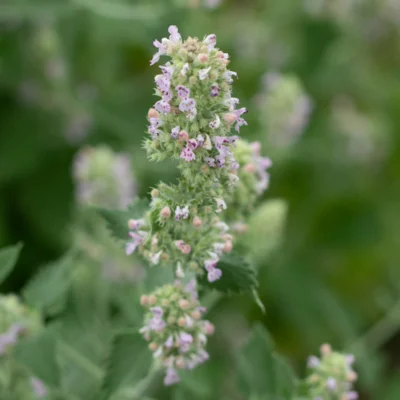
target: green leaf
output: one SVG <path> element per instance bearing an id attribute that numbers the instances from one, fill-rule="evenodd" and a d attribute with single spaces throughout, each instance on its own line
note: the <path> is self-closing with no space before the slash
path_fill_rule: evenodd
<path id="1" fill-rule="evenodd" d="M 51 263 L 42 268 L 27 285 L 23 291 L 23 296 L 28 304 L 35 307 L 40 311 L 46 314 L 51 315 L 59 313 L 64 307 L 69 289 L 72 281 L 71 276 L 72 268 L 75 261 L 75 255 L 71 252 L 59 260 Z"/>
<path id="2" fill-rule="evenodd" d="M 63 390 L 80 399 L 89 399 L 100 390 L 104 372 L 104 361 L 109 350 L 112 335 L 110 324 L 98 305 L 96 300 L 91 295 L 84 297 L 78 288 L 72 287 L 68 296 L 67 311 L 54 324 L 60 339 L 57 348 L 57 354 L 56 358 L 61 372 L 61 386 Z M 93 306 L 90 314 L 89 305 Z"/>
<path id="3" fill-rule="evenodd" d="M 237 362 L 238 381 L 240 388 L 247 398 L 251 397 L 270 398 L 273 396 L 280 399 L 291 399 L 293 393 L 295 378 L 291 369 L 283 359 L 274 353 L 274 348 L 273 343 L 268 333 L 262 325 L 256 325 L 247 343 L 243 346 L 238 355 Z"/>
<path id="4" fill-rule="evenodd" d="M 258 284 L 255 270 L 251 264 L 242 257 L 234 253 L 231 253 L 222 257 L 217 266 L 222 272 L 222 278 L 215 282 L 208 282 L 206 275 L 200 279 L 200 283 L 205 286 L 212 288 L 225 293 L 252 293 L 257 288 Z"/>
<path id="5" fill-rule="evenodd" d="M 136 219 L 143 218 L 144 214 L 148 209 L 148 201 L 145 199 L 138 199 L 133 202 L 128 208 L 127 210 L 110 210 L 102 208 L 96 207 L 95 206 L 95 210 L 105 219 L 107 227 L 112 234 L 116 239 L 123 240 L 127 240 L 129 231 L 128 224 L 128 219 Z"/>
<path id="6" fill-rule="evenodd" d="M 14 358 L 26 367 L 27 367 L 33 376 L 35 376 L 51 387 L 58 387 L 60 379 L 59 369 L 55 359 L 56 353 L 56 336 L 52 330 L 46 329 L 35 335 L 18 343 L 14 350 Z"/>
<path id="7" fill-rule="evenodd" d="M 4 281 L 9 275 L 12 271 L 18 259 L 20 252 L 22 248 L 22 243 L 18 243 L 18 244 L 4 248 L 0 250 L 0 284 L 4 282 Z"/>
<path id="8" fill-rule="evenodd" d="M 145 341 L 138 332 L 129 332 L 127 333 L 117 333 L 114 338 L 111 351 L 108 362 L 108 366 L 103 386 L 102 399 L 108 399 L 121 388 L 128 386 L 130 387 L 144 379 L 151 364 L 152 357 L 151 353 L 148 349 Z"/>

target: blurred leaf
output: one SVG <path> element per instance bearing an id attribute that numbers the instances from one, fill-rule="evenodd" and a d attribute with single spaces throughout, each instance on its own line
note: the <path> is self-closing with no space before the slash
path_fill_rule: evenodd
<path id="1" fill-rule="evenodd" d="M 253 329 L 251 336 L 247 342 L 241 349 L 238 355 L 238 383 L 240 388 L 246 397 L 255 396 L 261 396 L 261 398 L 271 398 L 271 396 L 276 396 L 283 399 L 291 399 L 294 388 L 294 380 L 295 378 L 291 369 L 284 360 L 274 353 L 273 343 L 267 331 L 260 325 L 256 325 Z"/>
<path id="2" fill-rule="evenodd" d="M 67 305 L 67 311 L 53 324 L 60 338 L 57 348 L 57 360 L 61 373 L 61 386 L 63 390 L 79 398 L 90 398 L 100 390 L 101 384 L 105 369 L 104 361 L 111 342 L 111 327 L 106 315 L 102 313 L 97 300 L 93 298 L 93 292 L 87 295 L 86 291 L 81 292 L 78 288 L 72 287 Z"/>
<path id="3" fill-rule="evenodd" d="M 148 349 L 146 343 L 142 337 L 137 331 L 130 333 L 120 333 L 116 334 L 113 340 L 112 348 L 109 356 L 106 374 L 103 385 L 103 390 L 101 399 L 109 399 L 111 395 L 124 386 L 133 386 L 146 376 L 151 364 L 152 357 L 151 353 Z"/>
<path id="4" fill-rule="evenodd" d="M 0 249 L 0 284 L 4 282 L 4 281 L 9 275 L 12 271 L 18 259 L 20 252 L 22 248 L 22 243 L 18 243 L 17 245 L 11 246 L 4 248 Z"/>
<path id="5" fill-rule="evenodd" d="M 60 380 L 60 375 L 57 363 L 56 362 L 56 345 L 57 341 L 55 333 L 49 329 L 45 329 L 36 335 L 23 340 L 17 344 L 14 353 L 15 359 L 28 368 L 32 375 L 37 377 L 47 385 L 54 387 L 58 387 Z"/>
<path id="6" fill-rule="evenodd" d="M 54 315 L 61 311 L 65 304 L 67 296 L 71 283 L 71 274 L 75 259 L 75 253 L 70 252 L 59 260 L 51 263 L 42 268 L 28 283 L 23 290 L 23 296 L 28 304 L 35 307 L 42 312 L 49 315 Z"/>

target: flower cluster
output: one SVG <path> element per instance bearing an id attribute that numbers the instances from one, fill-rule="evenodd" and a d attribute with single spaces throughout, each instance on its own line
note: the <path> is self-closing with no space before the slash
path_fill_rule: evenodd
<path id="1" fill-rule="evenodd" d="M 244 220 L 253 209 L 257 201 L 264 193 L 268 189 L 270 178 L 268 170 L 272 165 L 272 161 L 269 158 L 261 156 L 261 144 L 258 142 L 249 143 L 241 139 L 237 141 L 234 151 L 234 155 L 239 165 L 237 176 L 238 180 L 236 186 L 227 199 L 228 206 L 228 212 L 227 219 L 234 231 L 240 232 L 240 225 L 242 220 Z"/>
<path id="2" fill-rule="evenodd" d="M 239 167 L 233 152 L 239 136 L 229 134 L 232 126 L 239 134 L 241 126 L 248 125 L 243 118 L 246 108 L 236 108 L 239 100 L 232 96 L 231 85 L 237 74 L 227 69 L 230 56 L 216 48 L 216 36 L 212 34 L 201 40 L 189 37 L 185 42 L 174 25 L 169 30 L 170 37 L 153 43 L 158 50 L 151 61 L 152 65 L 159 61 L 161 56 L 167 55 L 172 59 L 160 68 L 162 73 L 155 77 L 156 93 L 160 98 L 148 112 L 150 138 L 145 141 L 145 147 L 151 160 L 160 161 L 168 157 L 179 161 L 178 166 L 182 174 L 178 185 L 160 184 L 152 193 L 151 210 L 139 221 L 129 222 L 131 239 L 126 246 L 126 253 L 130 254 L 138 249 L 153 264 L 165 262 L 181 265 L 184 270 L 189 269 L 200 275 L 207 274 L 209 281 L 215 281 L 222 276 L 217 264 L 222 254 L 232 250 L 232 238 L 225 227 L 221 230 L 221 220 L 219 216 L 227 207 L 226 200 L 238 180 L 237 171 Z M 263 174 L 264 181 L 268 175 Z"/>
<path id="3" fill-rule="evenodd" d="M 264 81 L 265 91 L 258 96 L 258 101 L 262 117 L 260 121 L 266 129 L 268 137 L 268 142 L 275 148 L 285 148 L 295 143 L 297 139 L 307 125 L 312 108 L 312 104 L 310 98 L 306 95 L 300 82 L 295 76 L 284 76 L 277 73 L 267 73 L 263 79 Z"/>
<path id="4" fill-rule="evenodd" d="M 327 399 L 338 400 L 354 400 L 358 399 L 358 393 L 352 390 L 352 386 L 357 378 L 357 374 L 353 371 L 352 366 L 355 360 L 353 355 L 347 355 L 331 351 L 331 346 L 326 344 L 321 346 L 321 357 L 310 356 L 308 360 L 308 366 L 310 373 L 306 381 L 309 389 L 309 394 L 313 400 L 323 400 Z"/>
<path id="5" fill-rule="evenodd" d="M 210 322 L 202 319 L 202 315 L 206 310 L 198 303 L 195 279 L 184 285 L 179 282 L 161 287 L 148 296 L 142 296 L 141 303 L 147 310 L 144 327 L 140 331 L 149 343 L 149 349 L 153 351 L 154 357 L 162 366 L 166 368 L 166 373 L 164 381 L 165 385 L 171 385 L 179 381 L 179 376 L 177 370 L 192 369 L 207 360 L 209 356 L 205 349 L 207 337 L 214 332 L 214 327 Z"/>
<path id="6" fill-rule="evenodd" d="M 192 276 L 206 276 L 210 283 L 222 278 L 222 271 L 217 265 L 223 255 L 232 251 L 233 236 L 229 233 L 230 227 L 224 221 L 230 199 L 237 187 L 240 163 L 234 158 L 239 136 L 230 134 L 232 126 L 239 133 L 241 127 L 248 125 L 242 116 L 247 112 L 245 108 L 236 108 L 240 100 L 232 96 L 231 85 L 237 74 L 227 69 L 230 56 L 216 48 L 216 36 L 211 34 L 201 40 L 190 37 L 184 41 L 175 26 L 169 26 L 170 37 L 153 43 L 158 50 L 151 61 L 151 66 L 159 61 L 161 56 L 167 55 L 172 59 L 161 67 L 161 73 L 155 77 L 156 95 L 160 98 L 148 112 L 148 130 L 149 138 L 144 141 L 150 160 L 159 161 L 169 158 L 177 161 L 181 176 L 177 184 L 171 185 L 161 183 L 151 191 L 152 198 L 149 211 L 140 218 L 128 220 L 130 240 L 126 243 L 126 254 L 138 252 L 152 264 L 165 264 L 175 266 L 177 280 L 174 285 L 165 285 L 152 294 L 142 297 L 142 303 L 148 310 L 144 326 L 141 330 L 156 358 L 166 368 L 165 385 L 171 385 L 179 380 L 177 369 L 192 369 L 209 358 L 205 348 L 207 337 L 214 329 L 210 322 L 201 320 L 204 310 L 198 302 L 195 277 L 185 286 L 182 282 Z M 251 189 L 258 195 L 267 188 L 269 176 L 266 170 L 270 164 L 268 160 L 261 157 L 259 148 L 250 145 L 249 155 L 245 157 L 246 164 L 253 163 Z"/>
<path id="7" fill-rule="evenodd" d="M 16 344 L 21 336 L 24 336 L 34 332 L 39 329 L 41 324 L 39 316 L 34 312 L 25 307 L 15 295 L 0 295 L 0 356 L 8 352 L 8 350 Z"/>
<path id="8" fill-rule="evenodd" d="M 79 151 L 75 158 L 73 166 L 73 174 L 77 185 L 76 196 L 80 203 L 112 208 L 125 207 L 131 203 L 136 191 L 135 182 L 132 172 L 132 168 L 129 157 L 125 154 L 121 153 L 116 153 L 106 146 L 99 146 L 95 148 L 86 147 Z"/>

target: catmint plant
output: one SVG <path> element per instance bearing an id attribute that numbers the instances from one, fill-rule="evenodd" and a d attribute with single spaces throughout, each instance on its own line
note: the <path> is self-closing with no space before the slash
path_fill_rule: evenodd
<path id="1" fill-rule="evenodd" d="M 309 356 L 307 364 L 310 372 L 306 380 L 309 395 L 312 400 L 323 400 L 327 399 L 338 400 L 354 400 L 358 399 L 358 394 L 352 388 L 353 384 L 357 379 L 357 375 L 352 368 L 355 359 L 353 355 L 348 355 L 332 351 L 331 346 L 327 344 L 321 345 L 321 355 L 319 358 L 315 356 Z"/>
<path id="2" fill-rule="evenodd" d="M 193 278 L 185 286 L 179 280 L 172 285 L 164 285 L 148 296 L 142 296 L 141 303 L 147 310 L 144 327 L 140 331 L 148 342 L 150 350 L 154 352 L 154 357 L 159 360 L 166 369 L 164 384 L 169 385 L 176 383 L 180 380 L 177 370 L 194 368 L 207 360 L 209 356 L 205 348 L 207 337 L 214 333 L 214 327 L 209 321 L 204 320 L 202 316 L 206 309 L 199 304 L 196 288 L 196 282 Z"/>
<path id="3" fill-rule="evenodd" d="M 273 149 L 284 149 L 289 147 L 295 143 L 303 132 L 308 122 L 312 109 L 312 103 L 309 97 L 305 92 L 300 81 L 294 76 L 287 75 L 287 76 L 275 72 L 271 72 L 264 75 L 263 80 L 264 91 L 257 97 L 257 100 L 262 118 L 260 122 L 265 130 L 268 138 L 267 142 Z"/>
<path id="4" fill-rule="evenodd" d="M 206 274 L 210 282 L 221 278 L 221 271 L 215 266 L 223 253 L 232 251 L 231 238 L 221 224 L 220 214 L 227 208 L 226 200 L 238 180 L 237 171 L 239 166 L 232 152 L 238 137 L 229 133 L 233 125 L 238 134 L 241 126 L 248 125 L 242 116 L 248 111 L 244 108 L 236 109 L 239 99 L 232 97 L 231 86 L 236 73 L 228 69 L 229 56 L 216 48 L 216 35 L 209 35 L 202 40 L 190 37 L 184 41 L 174 25 L 169 28 L 170 37 L 153 43 L 158 50 L 151 61 L 152 66 L 164 55 L 170 56 L 172 60 L 160 67 L 162 73 L 155 77 L 157 95 L 161 98 L 148 113 L 149 126 L 148 131 L 150 138 L 145 141 L 145 147 L 151 160 L 162 161 L 168 157 L 177 161 L 181 176 L 177 185 L 169 185 L 162 183 L 152 191 L 151 209 L 143 219 L 129 221 L 131 240 L 127 243 L 126 250 L 128 255 L 137 250 L 153 264 L 171 263 L 182 266 L 184 274 L 187 270 L 199 276 Z"/>
<path id="5" fill-rule="evenodd" d="M 151 161 L 162 161 L 169 158 L 175 161 L 182 175 L 176 184 L 161 183 L 151 191 L 152 198 L 149 211 L 140 218 L 133 218 L 128 221 L 130 239 L 126 244 L 127 255 L 137 252 L 152 265 L 173 265 L 176 281 L 142 297 L 142 304 L 147 311 L 141 332 L 147 341 L 157 363 L 166 369 L 164 383 L 168 385 L 179 382 L 179 369 L 192 369 L 209 358 L 205 348 L 207 337 L 214 329 L 211 323 L 203 320 L 204 307 L 200 305 L 196 289 L 196 279 L 204 277 L 211 283 L 225 278 L 218 264 L 223 255 L 233 250 L 233 236 L 229 232 L 230 228 L 224 220 L 228 217 L 226 210 L 232 206 L 244 208 L 246 199 L 252 201 L 267 188 L 269 179 L 267 169 L 271 163 L 268 159 L 261 157 L 258 144 L 248 145 L 243 142 L 236 148 L 240 128 L 248 123 L 242 117 L 248 110 L 238 107 L 239 99 L 232 96 L 232 84 L 237 73 L 228 69 L 229 56 L 216 48 L 216 35 L 210 34 L 202 40 L 193 37 L 183 40 L 176 26 L 169 26 L 169 38 L 153 41 L 157 51 L 149 64 L 154 65 L 165 55 L 171 59 L 160 67 L 161 73 L 155 76 L 156 95 L 160 98 L 148 112 L 148 137 L 143 144 Z M 237 187 L 242 172 L 246 178 L 241 189 Z M 243 171 L 236 157 L 237 151 L 243 164 Z M 230 134 L 233 127 L 237 134 Z"/>

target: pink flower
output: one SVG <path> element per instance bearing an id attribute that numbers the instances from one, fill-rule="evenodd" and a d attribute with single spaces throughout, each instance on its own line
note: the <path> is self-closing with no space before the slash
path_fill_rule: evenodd
<path id="1" fill-rule="evenodd" d="M 237 73 L 232 71 L 226 71 L 223 76 L 227 83 L 229 84 L 233 83 L 233 81 L 232 76 L 233 76 L 237 77 Z"/>
<path id="2" fill-rule="evenodd" d="M 199 78 L 201 80 L 205 80 L 208 76 L 209 72 L 211 69 L 211 67 L 210 67 L 203 69 L 198 72 Z"/>
<path id="3" fill-rule="evenodd" d="M 211 86 L 210 95 L 211 97 L 215 97 L 219 95 L 219 89 L 218 84 L 214 84 Z"/>
<path id="4" fill-rule="evenodd" d="M 216 198 L 215 200 L 217 204 L 217 208 L 216 212 L 219 213 L 226 209 L 227 207 L 227 206 L 224 200 L 220 198 Z"/>
<path id="5" fill-rule="evenodd" d="M 215 34 L 210 34 L 205 38 L 203 42 L 208 45 L 208 51 L 210 51 L 215 48 L 216 43 L 216 39 L 217 39 Z"/>
<path id="6" fill-rule="evenodd" d="M 182 85 L 177 85 L 175 89 L 176 89 L 179 97 L 184 100 L 188 99 L 190 95 L 190 89 Z"/>
<path id="7" fill-rule="evenodd" d="M 199 145 L 196 139 L 192 138 L 194 139 L 190 139 L 187 141 L 187 145 L 190 149 L 195 150 Z"/>
<path id="8" fill-rule="evenodd" d="M 180 156 L 180 158 L 184 159 L 186 162 L 190 162 L 194 160 L 195 160 L 196 157 L 192 149 L 188 147 L 186 147 L 182 149 Z"/>
<path id="9" fill-rule="evenodd" d="M 164 379 L 164 385 L 167 386 L 169 386 L 178 383 L 180 380 L 179 376 L 174 368 L 168 368 Z"/>
<path id="10" fill-rule="evenodd" d="M 158 50 L 156 54 L 155 54 L 150 62 L 150 65 L 153 65 L 159 61 L 161 55 L 165 55 L 167 52 L 167 43 L 164 42 L 164 39 L 162 43 L 157 40 L 156 39 L 153 43 L 153 44 Z"/>
<path id="11" fill-rule="evenodd" d="M 161 92 L 165 92 L 169 91 L 171 82 L 170 83 L 170 79 L 164 75 L 157 75 L 155 78 L 155 82 L 158 88 Z"/>
<path id="12" fill-rule="evenodd" d="M 180 130 L 180 128 L 181 127 L 178 126 L 174 127 L 171 131 L 171 137 L 174 139 L 178 139 Z"/>
<path id="13" fill-rule="evenodd" d="M 222 271 L 220 269 L 216 268 L 210 270 L 207 275 L 207 278 L 209 282 L 215 282 L 215 281 L 220 279 L 222 275 Z"/>
<path id="14" fill-rule="evenodd" d="M 214 158 L 209 157 L 205 157 L 204 159 L 208 166 L 215 168 L 216 167 L 216 163 Z"/>
<path id="15" fill-rule="evenodd" d="M 234 113 L 235 114 L 237 118 L 237 122 L 235 127 L 236 131 L 240 132 L 240 127 L 244 125 L 248 125 L 246 121 L 242 118 L 241 119 L 241 115 L 244 113 L 247 113 L 247 109 L 245 108 L 240 108 L 239 110 L 235 110 Z"/>
<path id="16" fill-rule="evenodd" d="M 179 34 L 178 29 L 176 26 L 172 25 L 168 28 L 168 32 L 170 33 L 170 41 L 174 43 L 178 43 L 181 39 L 181 35 Z"/>
<path id="17" fill-rule="evenodd" d="M 158 100 L 160 101 L 156 102 L 155 106 L 154 106 L 156 110 L 162 113 L 169 113 L 171 109 L 170 106 L 170 105 L 167 101 L 163 100 Z"/>
<path id="18" fill-rule="evenodd" d="M 220 126 L 221 122 L 219 117 L 217 114 L 215 119 L 216 120 L 214 120 L 209 123 L 209 127 L 212 129 L 216 129 Z"/>
<path id="19" fill-rule="evenodd" d="M 129 236 L 133 239 L 127 243 L 125 249 L 125 251 L 127 255 L 131 255 L 136 249 L 139 246 L 143 243 L 144 239 L 142 235 L 134 232 L 129 232 Z"/>
<path id="20" fill-rule="evenodd" d="M 197 139 L 198 147 L 202 147 L 204 143 L 205 140 L 203 135 L 199 134 L 197 137 Z"/>
<path id="21" fill-rule="evenodd" d="M 178 206 L 176 207 L 175 214 L 175 219 L 178 220 L 182 219 L 187 219 L 189 215 L 189 209 L 187 205 L 186 206 L 182 208 Z"/>

